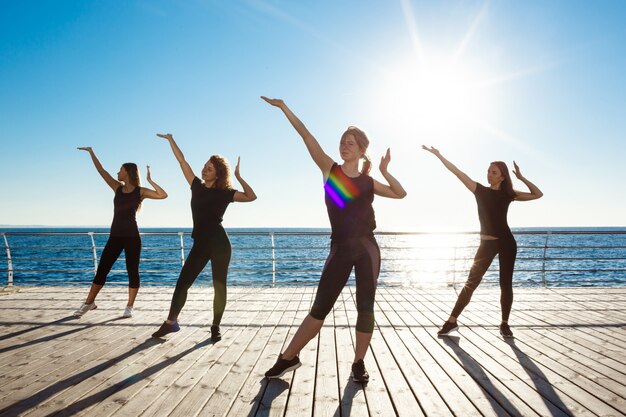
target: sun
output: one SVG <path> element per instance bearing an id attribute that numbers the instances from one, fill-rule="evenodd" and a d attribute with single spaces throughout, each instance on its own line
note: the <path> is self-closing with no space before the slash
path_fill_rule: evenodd
<path id="1" fill-rule="evenodd" d="M 387 72 L 379 87 L 378 98 L 379 108 L 389 122 L 409 127 L 413 132 L 432 136 L 443 137 L 460 133 L 475 121 L 489 119 L 490 105 L 489 99 L 490 95 L 477 75 L 471 68 L 444 62 L 431 61 L 420 65 L 413 63 L 400 63 Z"/>

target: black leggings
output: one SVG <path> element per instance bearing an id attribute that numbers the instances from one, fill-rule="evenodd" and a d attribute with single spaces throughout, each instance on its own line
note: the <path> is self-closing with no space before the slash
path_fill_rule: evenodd
<path id="1" fill-rule="evenodd" d="M 176 321 L 180 312 L 184 306 L 187 298 L 188 291 L 210 259 L 212 270 L 212 279 L 214 291 L 213 310 L 213 325 L 219 325 L 225 309 L 227 297 L 226 285 L 228 268 L 231 256 L 231 244 L 225 231 L 221 226 L 208 237 L 196 238 L 179 276 L 173 296 L 168 319 Z"/>
<path id="2" fill-rule="evenodd" d="M 140 236 L 125 237 L 115 236 L 110 236 L 103 250 L 93 283 L 102 286 L 105 284 L 107 276 L 115 262 L 119 257 L 123 249 L 125 253 L 126 267 L 129 278 L 129 288 L 139 288 L 140 284 L 139 270 L 139 266 L 141 247 L 141 240 Z"/>
<path id="3" fill-rule="evenodd" d="M 459 295 L 453 310 L 450 316 L 458 317 L 469 302 L 475 289 L 477 288 L 496 255 L 499 254 L 499 269 L 501 296 L 500 300 L 502 313 L 502 321 L 508 321 L 513 301 L 512 279 L 517 250 L 517 245 L 513 236 L 494 240 L 482 240 L 476 254 L 467 280 Z"/>
<path id="4" fill-rule="evenodd" d="M 318 287 L 315 300 L 310 312 L 311 316 L 318 320 L 324 320 L 329 313 L 347 281 L 353 268 L 355 269 L 356 289 L 356 300 L 358 315 L 355 330 L 366 333 L 372 333 L 374 328 L 374 301 L 380 267 L 380 251 L 376 241 L 373 237 L 353 238 L 338 242 L 332 241 L 331 250 L 323 270 Z"/>

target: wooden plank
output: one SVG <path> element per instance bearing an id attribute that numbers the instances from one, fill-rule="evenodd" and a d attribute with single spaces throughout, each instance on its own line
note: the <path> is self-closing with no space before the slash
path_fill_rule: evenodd
<path id="1" fill-rule="evenodd" d="M 91 374 L 88 379 L 81 378 L 78 385 L 62 393 L 62 395 L 43 405 L 54 410 L 63 410 L 60 415 L 70 415 L 76 412 L 88 412 L 92 407 L 98 406 L 98 415 L 107 415 L 110 408 L 116 408 L 122 405 L 114 401 L 114 395 L 121 390 L 126 390 L 123 395 L 127 398 L 132 390 L 128 390 L 128 386 L 138 389 L 156 373 L 161 371 L 187 353 L 171 352 L 171 347 L 167 343 L 173 339 L 177 339 L 176 347 L 182 350 L 188 343 L 193 346 L 197 343 L 196 333 L 202 331 L 201 327 L 191 326 L 190 331 L 170 336 L 169 340 L 164 343 L 149 336 L 157 328 L 156 324 L 153 328 L 145 328 L 142 332 L 120 344 L 116 344 L 116 349 L 108 354 L 109 358 L 101 368 L 93 367 L 86 372 Z M 209 316 L 205 315 L 197 318 L 203 321 Z"/>
<path id="2" fill-rule="evenodd" d="M 480 383 L 476 381 L 475 375 L 481 375 L 480 371 L 472 362 L 464 363 L 455 355 L 451 355 L 444 342 L 436 338 L 432 333 L 436 331 L 434 326 L 430 333 L 422 327 L 411 327 L 411 330 L 420 341 L 422 345 L 436 361 L 443 370 L 447 373 L 464 395 L 480 413 L 485 416 L 499 416 L 508 414 L 500 403 L 494 399 L 484 387 Z M 431 311 L 421 311 L 418 316 L 413 312 L 410 313 L 420 322 L 436 322 L 441 319 Z M 429 303 L 430 306 L 436 303 Z M 461 401 L 461 397 L 456 401 Z M 448 405 L 452 408 L 452 403 Z"/>
<path id="3" fill-rule="evenodd" d="M 617 398 L 609 392 L 591 381 L 574 369 L 569 369 L 547 355 L 550 352 L 531 350 L 531 355 L 535 359 L 529 362 L 527 354 L 520 351 L 518 357 L 525 362 L 527 366 L 542 374 L 556 387 L 567 386 L 567 389 L 560 389 L 564 394 L 573 399 L 579 404 L 584 404 L 585 408 L 594 413 L 598 413 L 602 415 L 610 415 L 624 406 L 624 399 Z M 503 340 L 495 331 L 487 334 L 492 339 L 491 343 L 496 343 L 492 340 Z M 493 316 L 494 314 L 490 312 L 484 312 L 483 316 Z M 517 344 L 523 343 L 518 340 Z M 590 394 L 590 389 L 594 394 Z M 526 347 L 533 348 L 530 346 L 526 345 Z M 496 316 L 491 318 L 495 320 Z M 517 349 L 514 345 L 513 349 Z"/>
<path id="4" fill-rule="evenodd" d="M 364 390 L 365 398 L 370 416 L 388 416 L 397 415 L 385 381 L 382 375 L 375 353 L 370 345 L 370 347 L 364 361 L 370 377 L 369 383 L 365 386 Z M 356 325 L 357 315 L 356 304 L 355 300 L 356 292 L 356 288 L 348 288 L 341 294 L 344 301 L 345 315 L 351 329 L 354 330 Z M 375 327 L 374 333 L 380 331 Z M 379 311 L 375 313 L 381 314 Z"/>
<path id="5" fill-rule="evenodd" d="M 256 303 L 233 305 L 228 312 L 229 321 L 224 321 L 222 326 L 223 332 L 223 340 L 215 344 L 210 341 L 209 324 L 212 320 L 212 312 L 206 312 L 211 319 L 203 328 L 198 330 L 192 343 L 176 343 L 169 352 L 167 360 L 177 359 L 171 365 L 158 370 L 159 365 L 155 359 L 150 367 L 155 370 L 149 379 L 112 395 L 102 402 L 99 407 L 108 406 L 107 415 L 121 414 L 126 415 L 138 415 L 141 411 L 150 415 L 150 410 L 144 410 L 148 405 L 153 406 L 155 397 L 163 400 L 159 408 L 150 408 L 160 414 L 168 415 L 178 404 L 183 403 L 186 410 L 196 411 L 207 399 L 203 396 L 200 401 L 194 398 L 183 398 L 185 393 L 189 392 L 195 387 L 199 387 L 199 393 L 204 393 L 208 390 L 213 389 L 213 381 L 208 383 L 203 382 L 211 368 L 233 347 L 234 341 L 239 339 L 251 317 L 247 308 L 254 309 Z M 127 403 L 122 408 L 118 409 L 123 399 L 127 399 Z"/>
<path id="6" fill-rule="evenodd" d="M 266 342 L 261 351 L 241 389 L 235 397 L 232 405 L 225 415 L 254 415 L 259 407 L 262 398 L 268 384 L 268 380 L 264 378 L 264 373 L 274 364 L 276 352 L 281 350 L 288 332 L 288 328 L 292 326 L 301 304 L 309 305 L 308 296 L 305 291 L 298 290 L 291 293 L 291 299 L 282 315 L 278 320 L 273 322 L 270 320 L 266 327 L 269 332 Z M 289 384 L 281 380 L 279 384 L 288 389 Z"/>
<path id="7" fill-rule="evenodd" d="M 161 371 L 165 366 L 152 366 L 154 361 L 169 353 L 170 345 L 162 344 L 157 340 L 150 338 L 150 334 L 159 326 L 153 322 L 149 324 L 144 322 L 142 333 L 135 337 L 130 338 L 118 349 L 127 349 L 132 355 L 126 353 L 116 359 L 116 363 L 112 366 L 102 370 L 78 386 L 80 390 L 72 390 L 68 395 L 82 399 L 65 410 L 66 413 L 73 409 L 86 409 L 104 398 L 109 397 L 97 409 L 104 415 L 109 408 L 117 408 L 122 405 L 115 401 L 117 391 L 126 390 L 125 395 L 127 395 L 140 387 L 157 372 Z M 196 323 L 190 323 L 189 329 L 168 336 L 168 341 L 175 340 L 182 340 L 176 346 L 186 346 L 182 341 L 191 340 L 191 344 L 200 342 L 197 337 L 198 333 L 202 333 L 202 327 L 197 324 L 204 323 L 210 318 L 210 313 L 206 311 L 195 317 Z M 158 346 L 145 352 L 136 350 L 142 346 L 151 347 L 155 341 Z M 163 364 L 169 364 L 177 354 L 173 354 Z M 56 406 L 65 409 L 65 404 L 61 403 Z M 139 344 L 138 341 L 147 338 L 143 343 Z M 97 390 L 101 390 L 94 393 L 88 392 Z M 143 321 L 149 318 L 143 317 Z M 59 398 L 63 401 L 63 395 Z"/>
<path id="8" fill-rule="evenodd" d="M 532 414 L 553 415 L 626 414 L 626 327 L 626 288 L 598 288 L 515 289 L 516 299 L 511 318 L 516 339 L 510 342 L 498 336 L 497 327 L 500 317 L 499 288 L 481 287 L 462 316 L 461 338 L 447 344 L 435 336 L 439 325 L 445 320 L 457 296 L 452 290 L 380 287 L 377 298 L 377 329 L 365 362 L 372 380 L 363 390 L 348 380 L 354 345 L 353 333 L 356 316 L 353 286 L 343 291 L 321 335 L 301 352 L 302 367 L 279 381 L 268 383 L 262 377 L 309 310 L 315 287 L 229 287 L 229 304 L 223 327 L 224 340 L 215 346 L 208 344 L 212 289 L 195 286 L 184 312 L 190 322 L 165 342 L 150 346 L 142 344 L 159 325 L 169 305 L 172 288 L 145 288 L 139 296 L 137 314 L 132 320 L 118 320 L 126 298 L 126 287 L 107 287 L 98 299 L 99 309 L 80 320 L 63 320 L 83 300 L 85 288 L 35 288 L 2 297 L 0 335 L 0 394 L 6 402 L 0 402 L 0 415 L 67 415 L 78 413 L 101 417 L 111 415 L 319 415 L 413 415 L 423 407 L 425 414 L 481 415 Z"/>
<path id="9" fill-rule="evenodd" d="M 363 416 L 369 415 L 365 394 L 367 387 L 362 384 L 354 383 L 351 379 L 351 369 L 355 353 L 355 342 L 354 329 L 350 325 L 349 315 L 353 314 L 354 303 L 350 294 L 352 289 L 345 287 L 340 295 L 333 311 L 335 328 L 337 363 L 340 401 L 335 415 L 350 416 L 348 415 Z"/>
<path id="10" fill-rule="evenodd" d="M 258 328 L 256 333 L 251 341 L 225 377 L 219 384 L 219 388 L 210 398 L 198 415 L 203 416 L 213 415 L 218 416 L 228 416 L 237 395 L 232 395 L 239 392 L 258 359 L 259 355 L 262 351 L 273 329 L 266 325 L 268 321 L 274 323 L 287 316 L 285 313 L 285 309 L 297 303 L 288 301 L 292 294 L 291 292 L 284 292 L 279 303 L 276 304 L 272 312 L 261 322 L 262 326 Z M 178 413 L 172 415 L 178 415 L 185 416 L 185 414 Z"/>
<path id="11" fill-rule="evenodd" d="M 315 337 L 302 349 L 299 356 L 302 366 L 291 375 L 285 375 L 282 381 L 272 380 L 269 384 L 257 416 L 280 415 L 283 411 L 285 417 L 312 416 L 314 408 L 314 398 L 317 363 L 317 355 L 319 343 L 319 337 Z M 303 303 L 303 307 L 298 312 L 288 336 L 285 341 L 286 346 L 299 326 L 308 314 L 315 297 L 315 289 L 312 289 L 308 297 L 308 303 Z M 280 391 L 282 395 L 276 396 L 275 391 Z M 275 404 L 279 406 L 270 408 L 269 404 Z M 272 403 L 271 398 L 277 399 Z M 270 410 L 276 410 L 270 414 Z M 281 347 L 280 351 L 285 350 Z M 269 395 L 269 399 L 265 398 Z"/>
<path id="12" fill-rule="evenodd" d="M 328 416 L 333 416 L 339 404 L 339 385 L 338 381 L 334 326 L 334 316 L 332 312 L 327 316 L 319 334 L 319 339 L 317 359 L 317 369 L 315 381 L 314 402 L 314 415 L 323 417 Z"/>
<path id="13" fill-rule="evenodd" d="M 83 340 L 77 344 L 80 348 L 74 352 L 70 352 L 70 356 L 65 356 L 63 351 L 59 351 L 59 356 L 50 361 L 47 365 L 42 366 L 37 362 L 37 368 L 28 377 L 22 378 L 5 386 L 7 396 L 0 401 L 0 407 L 7 407 L 6 400 L 14 404 L 28 400 L 26 404 L 20 404 L 20 409 L 31 404 L 36 405 L 58 394 L 83 379 L 91 377 L 92 375 L 113 364 L 109 358 L 121 349 L 112 352 L 110 343 L 115 343 L 123 337 L 123 333 L 118 335 L 97 340 Z M 31 392 L 38 392 L 34 397 Z"/>
<path id="14" fill-rule="evenodd" d="M 387 301 L 383 301 L 388 305 L 383 306 L 379 300 L 380 309 L 386 312 L 387 317 L 391 317 L 391 321 L 395 323 L 393 326 L 399 338 L 406 347 L 416 363 L 420 365 L 428 379 L 437 393 L 437 397 L 442 396 L 440 397 L 446 404 L 442 407 L 442 411 L 451 412 L 455 415 L 472 415 L 479 412 L 439 365 L 435 359 L 422 344 L 422 341 L 412 329 L 422 327 L 424 323 L 419 323 L 412 315 L 408 314 L 406 309 L 399 300 L 392 296 L 388 296 Z M 439 354 L 446 354 L 443 350 Z"/>
<path id="15" fill-rule="evenodd" d="M 423 348 L 414 334 L 410 332 L 408 325 L 402 318 L 405 312 L 394 311 L 394 306 L 386 301 L 378 301 L 383 313 L 376 316 L 381 335 L 391 352 L 398 366 L 416 401 L 412 408 L 421 408 L 426 416 L 449 416 L 454 415 L 437 390 L 428 374 L 424 370 L 421 363 L 413 355 L 411 348 L 423 352 Z M 419 359 L 425 359 L 422 355 Z M 394 380 L 394 386 L 398 382 Z"/>

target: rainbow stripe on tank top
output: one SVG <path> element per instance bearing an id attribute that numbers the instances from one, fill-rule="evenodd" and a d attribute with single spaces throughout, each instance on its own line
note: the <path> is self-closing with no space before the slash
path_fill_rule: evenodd
<path id="1" fill-rule="evenodd" d="M 331 171 L 327 180 L 324 186 L 326 193 L 334 203 L 338 207 L 343 209 L 347 204 L 355 199 L 360 195 L 360 191 L 356 185 L 352 181 L 342 170 L 340 166 L 336 165 Z"/>

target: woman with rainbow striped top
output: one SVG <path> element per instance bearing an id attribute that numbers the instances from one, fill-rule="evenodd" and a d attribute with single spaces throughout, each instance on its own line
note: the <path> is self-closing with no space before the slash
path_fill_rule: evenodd
<path id="1" fill-rule="evenodd" d="M 389 149 L 381 159 L 380 170 L 388 185 L 383 184 L 370 177 L 371 162 L 366 153 L 370 141 L 362 130 L 351 126 L 342 135 L 339 148 L 343 162 L 340 166 L 325 152 L 313 136 L 282 100 L 262 97 L 268 103 L 281 109 L 289 121 L 302 138 L 312 158 L 322 172 L 324 180 L 325 200 L 332 230 L 330 252 L 322 273 L 314 302 L 309 314 L 304 320 L 286 349 L 280 355 L 274 366 L 264 374 L 268 378 L 278 378 L 302 365 L 297 355 L 310 340 L 318 334 L 327 315 L 331 310 L 354 268 L 356 281 L 356 300 L 358 315 L 356 326 L 356 344 L 351 376 L 353 381 L 365 383 L 370 379 L 363 362 L 374 328 L 374 300 L 380 266 L 380 252 L 373 234 L 376 224 L 372 205 L 374 194 L 384 197 L 401 199 L 407 195 L 402 186 L 387 170 L 391 158 Z M 364 159 L 363 167 L 359 173 L 359 160 Z"/>

